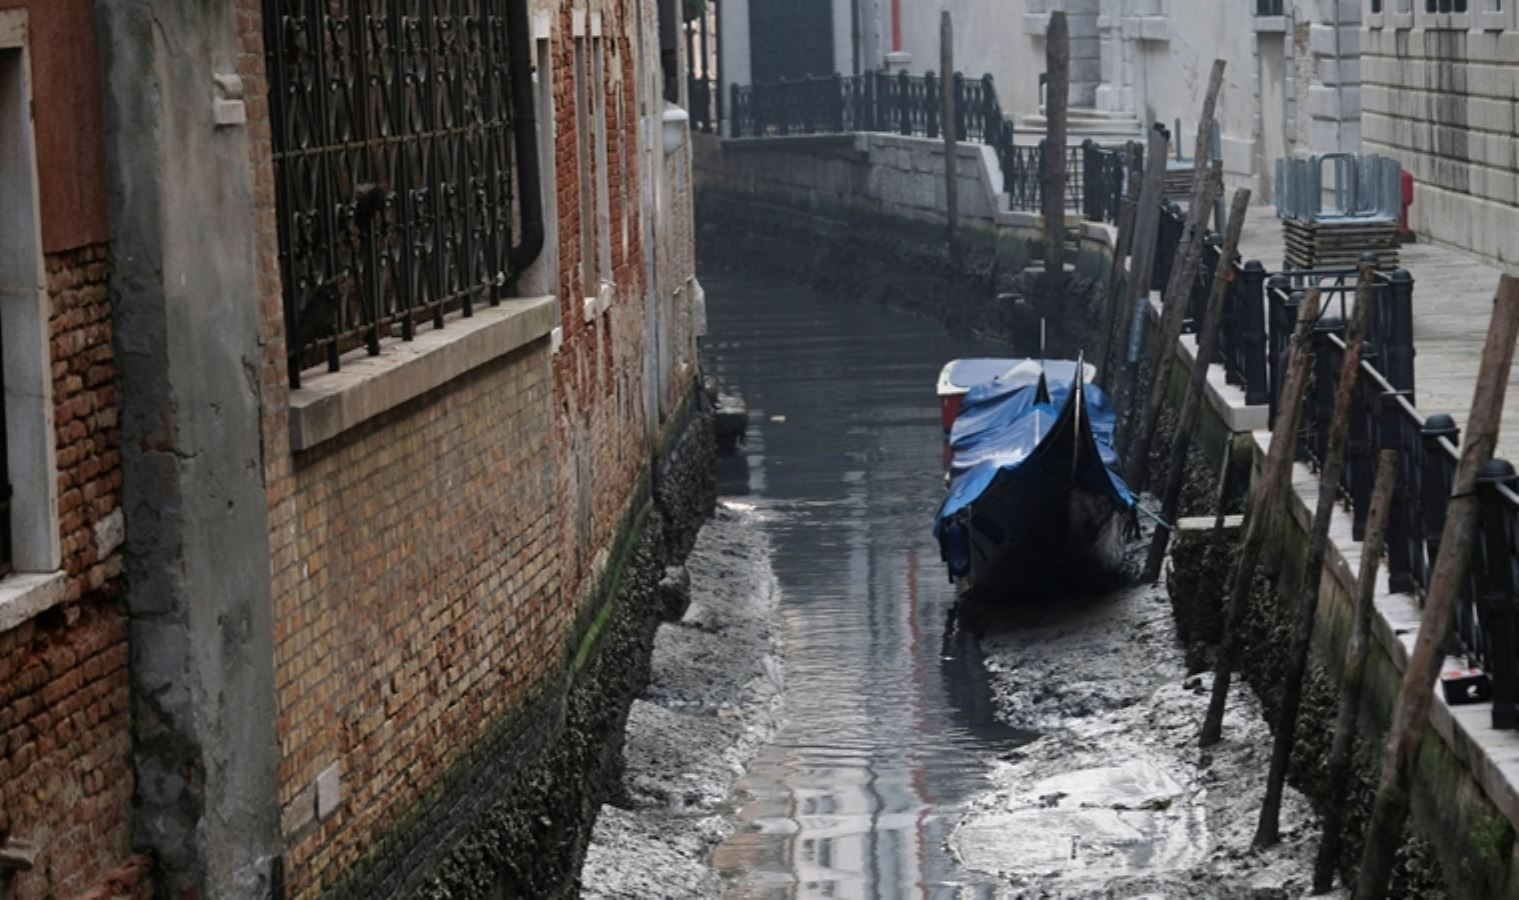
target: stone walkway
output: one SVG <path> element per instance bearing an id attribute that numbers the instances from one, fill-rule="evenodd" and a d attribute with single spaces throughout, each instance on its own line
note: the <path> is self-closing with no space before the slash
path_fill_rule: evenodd
<path id="1" fill-rule="evenodd" d="M 1447 248 L 1418 242 L 1401 247 L 1401 263 L 1414 277 L 1415 404 L 1425 416 L 1446 411 L 1463 426 L 1470 407 L 1478 364 L 1489 321 L 1492 299 L 1502 271 Z M 1282 231 L 1271 205 L 1252 206 L 1240 243 L 1244 259 L 1258 259 L 1271 271 L 1281 268 L 1283 256 Z M 1506 400 L 1505 419 L 1507 426 L 1500 435 L 1499 455 L 1519 463 L 1519 366 L 1511 374 Z"/>

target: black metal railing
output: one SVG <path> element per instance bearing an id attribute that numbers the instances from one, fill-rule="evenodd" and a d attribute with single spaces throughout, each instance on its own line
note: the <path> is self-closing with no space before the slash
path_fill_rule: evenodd
<path id="1" fill-rule="evenodd" d="M 742 138 L 859 132 L 879 132 L 938 139 L 943 132 L 940 78 L 930 71 L 923 74 L 869 72 L 856 76 L 831 75 L 730 87 L 731 137 Z M 1014 139 L 1014 126 L 1002 111 L 991 75 L 969 79 L 957 72 L 952 76 L 956 138 L 985 144 L 994 148 L 1012 210 L 1037 211 L 1042 208 L 1044 145 L 1018 145 Z M 1128 159 L 1142 165 L 1142 151 L 1137 144 L 1105 149 L 1088 140 L 1082 146 L 1067 148 L 1067 208 L 1079 211 L 1088 220 L 1115 223 L 1128 180 L 1137 176 Z"/>
<path id="2" fill-rule="evenodd" d="M 442 326 L 448 312 L 470 315 L 475 303 L 496 303 L 507 278 L 513 219 L 513 158 L 506 0 L 454 0 L 446 5 L 417 0 L 264 0 L 263 9 L 290 382 L 299 387 L 301 369 L 324 362 L 335 371 L 344 352 L 361 347 L 378 355 L 382 337 L 411 338 L 418 325 Z"/>
<path id="3" fill-rule="evenodd" d="M 1274 421 L 1282 368 L 1305 289 L 1314 288 L 1323 294 L 1327 318 L 1344 322 L 1347 315 L 1347 305 L 1355 294 L 1357 270 L 1353 268 L 1295 270 L 1274 274 L 1267 279 L 1265 287 L 1268 332 L 1266 361 L 1270 372 L 1270 420 Z M 1367 359 L 1375 359 L 1377 369 L 1394 389 L 1408 392 L 1411 401 L 1414 388 L 1414 354 L 1412 315 L 1413 278 L 1405 269 L 1375 272 L 1365 338 Z"/>
<path id="4" fill-rule="evenodd" d="M 1353 538 L 1363 540 L 1377 454 L 1382 448 L 1398 450 L 1399 466 L 1386 538 L 1387 568 L 1390 588 L 1422 600 L 1429 587 L 1459 458 L 1460 431 L 1448 414 L 1423 415 L 1413 403 L 1412 388 L 1401 388 L 1386 373 L 1385 349 L 1369 340 L 1364 346 L 1353 397 L 1345 463 L 1339 487 L 1353 514 Z M 1473 691 L 1447 695 L 1454 701 L 1492 697 L 1492 727 L 1506 729 L 1517 727 L 1515 701 L 1519 686 L 1519 663 L 1514 600 L 1519 586 L 1519 480 L 1510 464 L 1500 459 L 1491 462 L 1478 478 L 1478 532 L 1471 565 L 1454 617 L 1453 643 L 1484 676 L 1470 682 Z M 1315 329 L 1313 375 L 1299 437 L 1301 455 L 1314 464 L 1324 457 L 1345 348 L 1343 321 L 1332 308 Z M 1373 294 L 1373 304 L 1397 303 L 1398 292 L 1388 290 Z"/>

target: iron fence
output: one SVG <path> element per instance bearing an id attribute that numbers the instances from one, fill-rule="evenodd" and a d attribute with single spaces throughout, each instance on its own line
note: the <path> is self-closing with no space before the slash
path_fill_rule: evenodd
<path id="1" fill-rule="evenodd" d="M 943 132 L 940 78 L 930 71 L 922 74 L 870 72 L 855 76 L 831 75 L 730 87 L 731 135 L 736 138 L 856 132 L 879 132 L 938 139 Z M 1018 145 L 1014 139 L 1015 128 L 1002 111 L 991 75 L 974 80 L 956 72 L 952 77 L 956 138 L 989 146 L 995 151 L 1012 210 L 1039 211 L 1042 205 L 1044 145 Z M 1142 163 L 1142 151 L 1136 143 L 1107 149 L 1087 140 L 1082 146 L 1067 148 L 1067 208 L 1081 212 L 1090 221 L 1116 222 L 1124 191 Z"/>
<path id="2" fill-rule="evenodd" d="M 322 362 L 337 371 L 342 353 L 360 346 L 377 355 L 384 336 L 410 340 L 419 324 L 442 327 L 448 312 L 470 315 L 475 303 L 496 303 L 506 279 L 512 239 L 513 160 L 506 0 L 263 0 L 282 280 L 290 380 L 298 388 L 302 368 Z"/>
<path id="3" fill-rule="evenodd" d="M 1398 450 L 1399 464 L 1386 538 L 1386 558 L 1390 588 L 1422 601 L 1429 587 L 1459 458 L 1460 431 L 1448 414 L 1422 415 L 1413 402 L 1411 388 L 1401 388 L 1386 373 L 1382 351 L 1370 341 L 1365 345 L 1353 395 L 1346 457 L 1339 487 L 1353 514 L 1353 538 L 1363 540 L 1377 454 L 1382 448 Z M 1515 702 L 1519 681 L 1514 600 L 1519 589 L 1519 479 L 1510 463 L 1495 458 L 1478 478 L 1478 530 L 1470 569 L 1453 619 L 1453 646 L 1482 674 L 1447 687 L 1448 701 L 1492 699 L 1492 727 L 1510 730 L 1518 725 Z M 1313 374 L 1300 441 L 1301 453 L 1312 463 L 1323 458 L 1345 350 L 1343 319 L 1327 315 L 1315 329 Z M 1397 294 L 1384 290 L 1372 302 L 1386 305 Z"/>

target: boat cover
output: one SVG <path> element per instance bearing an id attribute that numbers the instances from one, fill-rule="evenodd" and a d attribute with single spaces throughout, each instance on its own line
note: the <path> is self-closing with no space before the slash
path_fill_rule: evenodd
<path id="1" fill-rule="evenodd" d="M 964 406 L 951 429 L 950 442 L 953 455 L 951 487 L 938 512 L 935 533 L 938 537 L 946 520 L 978 498 L 1001 472 L 1015 472 L 1042 442 L 1070 397 L 1071 381 L 1065 381 L 1048 390 L 1049 402 L 1039 402 L 1037 382 L 1012 385 L 995 380 L 976 385 L 968 392 Z M 1118 458 L 1112 442 L 1117 416 L 1104 392 L 1093 384 L 1082 385 L 1086 416 L 1102 465 L 1086 465 L 1075 476 L 1080 487 L 1094 494 L 1106 494 L 1123 509 L 1132 508 L 1134 497 L 1117 471 Z"/>

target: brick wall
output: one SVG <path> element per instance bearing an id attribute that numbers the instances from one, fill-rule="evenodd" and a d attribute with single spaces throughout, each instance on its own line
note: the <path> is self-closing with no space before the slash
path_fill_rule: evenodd
<path id="1" fill-rule="evenodd" d="M 396 836 L 444 777 L 548 675 L 563 671 L 578 603 L 626 508 L 648 451 L 642 423 L 643 275 L 632 32 L 619 11 L 605 10 L 608 217 L 595 225 L 608 230 L 615 295 L 610 309 L 587 323 L 582 314 L 579 180 L 569 3 L 563 3 L 552 48 L 557 154 L 544 162 L 546 190 L 557 190 L 559 221 L 549 223 L 548 239 L 557 243 L 565 345 L 552 357 L 546 340 L 502 358 L 298 456 L 289 449 L 283 325 L 260 2 L 237 0 L 241 72 L 247 92 L 259 278 L 264 461 L 270 516 L 284 871 L 287 890 L 299 897 L 333 885 L 384 837 Z"/>
<path id="2" fill-rule="evenodd" d="M 41 848 L 34 870 L 14 876 L 10 883 L 16 898 L 128 894 L 146 890 L 145 861 L 131 856 L 132 774 L 126 612 L 119 598 L 122 542 L 121 483 L 106 246 L 98 244 L 46 256 L 57 457 L 60 528 L 67 593 L 62 603 L 0 636 L 0 835 L 36 843 Z"/>

